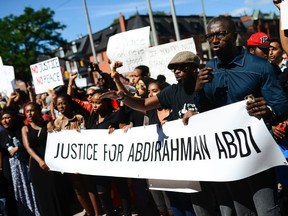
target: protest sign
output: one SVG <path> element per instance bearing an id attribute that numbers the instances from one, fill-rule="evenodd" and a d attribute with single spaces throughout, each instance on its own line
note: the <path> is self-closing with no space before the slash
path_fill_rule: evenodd
<path id="1" fill-rule="evenodd" d="M 288 28 L 288 0 L 282 0 L 280 4 L 280 14 L 281 18 L 280 16 L 281 22 L 281 30 L 287 30 Z"/>
<path id="2" fill-rule="evenodd" d="M 157 78 L 157 75 L 161 74 L 166 76 L 166 80 L 169 84 L 176 83 L 176 80 L 174 74 L 167 67 L 172 58 L 179 52 L 184 51 L 190 51 L 196 53 L 196 49 L 195 45 L 194 40 L 193 38 L 187 38 L 189 39 L 184 39 L 182 40 L 169 43 L 160 45 L 159 46 L 151 47 L 145 50 L 144 59 L 144 64 L 149 66 L 152 79 L 153 78 Z"/>
<path id="3" fill-rule="evenodd" d="M 184 126 L 181 119 L 165 123 L 161 129 L 156 124 L 143 127 L 135 127 L 125 133 L 120 129 L 108 135 L 108 130 L 83 130 L 79 132 L 72 130 L 65 130 L 48 134 L 45 161 L 51 170 L 73 173 L 78 173 L 95 175 L 153 179 L 195 181 L 232 181 L 242 179 L 273 167 L 286 164 L 286 160 L 265 125 L 263 121 L 248 115 L 246 108 L 246 100 L 193 116 L 189 121 L 189 125 Z"/>
<path id="4" fill-rule="evenodd" d="M 60 65 L 58 57 L 56 57 L 31 65 L 30 64 L 30 68 L 35 88 L 36 94 L 38 94 L 43 93 L 48 91 L 48 89 L 52 89 L 57 86 L 62 85 L 64 84 Z"/>
<path id="5" fill-rule="evenodd" d="M 0 56 L 0 73 L 1 77 L 0 82 L 0 93 L 9 97 L 12 92 L 14 92 L 15 86 L 15 77 L 14 68 L 13 66 L 3 65 L 2 59 Z"/>
<path id="6" fill-rule="evenodd" d="M 174 74 L 167 68 L 168 64 L 171 60 L 178 52 L 185 51 L 191 51 L 196 53 L 196 49 L 194 39 L 190 38 L 164 44 L 152 47 L 149 47 L 149 35 L 150 29 L 147 27 L 139 29 L 133 30 L 115 35 L 110 37 L 107 48 L 107 54 L 110 60 L 113 61 L 118 60 L 123 62 L 123 66 L 116 70 L 120 73 L 125 73 L 133 71 L 136 66 L 143 65 L 147 65 L 150 69 L 151 77 L 156 79 L 159 74 L 165 75 L 167 82 L 171 84 L 176 82 Z"/>
<path id="7" fill-rule="evenodd" d="M 123 66 L 116 70 L 120 73 L 126 73 L 134 70 L 136 66 L 143 64 L 143 60 L 144 50 L 150 46 L 150 26 L 145 27 L 125 32 L 119 33 L 110 37 L 107 46 L 107 55 L 111 62 L 118 60 L 123 62 Z"/>

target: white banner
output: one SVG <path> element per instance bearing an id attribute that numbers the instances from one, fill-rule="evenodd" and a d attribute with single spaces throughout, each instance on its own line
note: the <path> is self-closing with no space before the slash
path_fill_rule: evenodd
<path id="1" fill-rule="evenodd" d="M 56 57 L 31 65 L 30 64 L 30 68 L 35 88 L 36 94 L 38 94 L 43 93 L 48 91 L 48 89 L 52 89 L 57 86 L 62 85 L 64 84 L 58 57 Z"/>
<path id="2" fill-rule="evenodd" d="M 66 130 L 48 134 L 45 160 L 50 169 L 63 172 L 110 176 L 152 179 L 194 181 L 230 181 L 242 179 L 275 166 L 286 164 L 286 160 L 273 139 L 262 120 L 249 116 L 246 109 L 246 101 L 234 104 L 193 116 L 190 120 L 188 126 L 184 126 L 181 120 L 172 121 L 164 124 L 162 129 L 154 125 L 142 127 L 135 127 L 125 133 L 120 129 L 109 135 L 107 130 L 83 130 L 79 132 L 72 130 Z"/>

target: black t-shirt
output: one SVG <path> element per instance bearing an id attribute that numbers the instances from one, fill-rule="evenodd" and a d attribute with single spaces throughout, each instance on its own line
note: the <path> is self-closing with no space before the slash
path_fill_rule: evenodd
<path id="1" fill-rule="evenodd" d="M 184 114 L 189 110 L 196 112 L 198 112 L 198 110 L 194 102 L 195 93 L 194 92 L 190 94 L 185 91 L 183 86 L 179 84 L 174 84 L 168 87 L 167 87 L 157 94 L 158 99 L 162 108 L 168 108 L 172 109 L 171 117 L 172 118 L 168 120 L 175 120 L 183 117 Z"/>
<path id="2" fill-rule="evenodd" d="M 130 124 L 132 121 L 133 125 L 134 126 L 143 126 L 144 117 L 144 113 L 133 109 L 125 105 L 123 106 L 121 106 L 120 109 L 121 117 L 123 121 L 122 123 Z"/>
<path id="3" fill-rule="evenodd" d="M 94 113 L 93 112 L 89 119 L 88 121 L 87 128 L 88 129 L 108 129 L 109 125 L 110 126 L 116 129 L 119 129 L 119 124 L 122 122 L 121 117 L 119 111 L 115 111 L 110 113 L 106 116 L 105 117 L 103 121 L 99 123 L 97 123 L 98 119 L 98 115 Z"/>

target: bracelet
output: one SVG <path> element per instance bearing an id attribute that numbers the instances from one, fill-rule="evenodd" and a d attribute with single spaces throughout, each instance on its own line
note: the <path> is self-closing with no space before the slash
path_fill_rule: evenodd
<path id="1" fill-rule="evenodd" d="M 270 113 L 268 120 L 272 120 L 274 118 L 275 114 L 272 108 L 272 107 L 269 106 L 269 105 L 265 106 L 269 109 Z"/>

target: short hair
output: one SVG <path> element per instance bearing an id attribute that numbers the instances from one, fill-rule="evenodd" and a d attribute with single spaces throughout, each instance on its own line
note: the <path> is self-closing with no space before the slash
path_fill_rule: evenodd
<path id="1" fill-rule="evenodd" d="M 236 33 L 236 27 L 235 23 L 230 16 L 227 16 L 221 15 L 219 16 L 213 17 L 208 23 L 208 25 L 207 23 L 208 28 L 213 24 L 217 22 L 221 22 L 226 23 L 227 27 L 227 29 L 229 32 L 233 32 Z"/>
<path id="2" fill-rule="evenodd" d="M 283 48 L 281 42 L 279 38 L 270 38 L 270 44 L 273 42 L 275 42 L 279 44 L 280 45 L 280 49 L 283 50 Z"/>
<path id="3" fill-rule="evenodd" d="M 144 65 L 140 65 L 134 68 L 140 70 L 141 70 L 141 76 L 143 77 L 150 76 L 150 71 L 148 66 Z"/>
<path id="4" fill-rule="evenodd" d="M 53 92 L 54 90 L 57 95 L 59 94 L 63 94 L 67 93 L 67 86 L 65 85 L 61 85 L 54 87 L 53 90 Z"/>
<path id="5" fill-rule="evenodd" d="M 73 107 L 74 104 L 73 103 L 72 97 L 66 93 L 62 93 L 58 95 L 57 96 L 57 101 L 59 97 L 60 98 L 61 98 L 65 100 L 70 106 L 70 108 Z"/>

